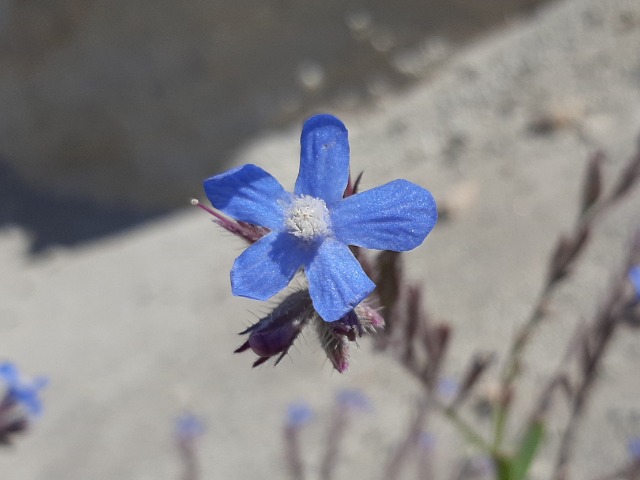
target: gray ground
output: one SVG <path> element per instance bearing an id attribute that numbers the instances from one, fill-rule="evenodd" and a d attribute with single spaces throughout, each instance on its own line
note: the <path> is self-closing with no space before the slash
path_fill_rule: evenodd
<path id="1" fill-rule="evenodd" d="M 53 249 L 37 257 L 25 256 L 29 240 L 23 229 L 7 227 L 0 231 L 1 259 L 0 352 L 29 372 L 49 374 L 52 383 L 45 393 L 46 412 L 31 434 L 22 439 L 14 450 L 0 452 L 0 469 L 9 479 L 174 479 L 180 471 L 171 434 L 173 417 L 185 408 L 204 416 L 209 427 L 201 445 L 204 479 L 285 478 L 280 426 L 287 403 L 303 398 L 317 410 L 316 420 L 304 434 L 305 456 L 313 470 L 317 466 L 327 420 L 337 388 L 360 387 L 374 400 L 375 411 L 359 416 L 346 444 L 336 478 L 379 478 L 381 465 L 410 419 L 417 386 L 390 358 L 373 354 L 367 341 L 353 355 L 351 371 L 343 376 L 333 372 L 310 333 L 280 366 L 250 370 L 251 355 L 231 355 L 241 339 L 236 335 L 263 307 L 257 303 L 229 296 L 228 271 L 243 244 L 216 228 L 198 211 L 184 211 L 131 232 L 72 249 Z M 408 255 L 410 276 L 424 280 L 430 310 L 438 318 L 449 320 L 455 327 L 454 347 L 446 371 L 455 377 L 475 350 L 501 350 L 536 298 L 548 254 L 558 234 L 572 225 L 586 158 L 597 148 L 607 151 L 606 173 L 613 175 L 634 150 L 640 127 L 640 4 L 633 0 L 562 0 L 529 19 L 485 37 L 447 60 L 437 73 L 402 93 L 387 93 L 367 109 L 332 109 L 350 126 L 353 170 L 365 170 L 364 189 L 402 176 L 429 188 L 440 202 L 453 208 L 452 220 L 440 224 L 421 247 Z M 524 407 L 534 386 L 559 363 L 561 348 L 577 323 L 588 319 L 624 256 L 630 233 L 639 225 L 640 194 L 634 194 L 598 226 L 577 277 L 559 291 L 550 316 L 529 350 L 519 404 Z M 573 478 L 582 479 L 605 473 L 625 459 L 626 436 L 640 433 L 640 425 L 628 420 L 638 417 L 640 337 L 620 334 L 603 371 L 599 389 L 580 434 Z M 255 139 L 239 151 L 232 164 L 258 163 L 291 187 L 297 171 L 299 126 Z M 437 422 L 439 467 L 446 472 L 450 460 L 467 451 Z M 531 478 L 547 478 L 556 438 L 552 436 Z M 556 127 L 543 134 L 533 127 L 550 118 Z"/>

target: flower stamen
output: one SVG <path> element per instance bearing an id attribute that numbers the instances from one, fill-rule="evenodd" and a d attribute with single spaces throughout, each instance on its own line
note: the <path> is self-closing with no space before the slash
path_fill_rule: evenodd
<path id="1" fill-rule="evenodd" d="M 324 200 L 306 195 L 301 195 L 294 198 L 285 215 L 285 225 L 288 232 L 304 241 L 311 241 L 331 234 L 329 212 Z"/>

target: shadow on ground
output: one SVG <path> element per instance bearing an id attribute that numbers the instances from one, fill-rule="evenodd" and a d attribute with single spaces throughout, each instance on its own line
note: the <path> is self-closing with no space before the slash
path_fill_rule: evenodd
<path id="1" fill-rule="evenodd" d="M 315 1 L 264 0 L 181 3 L 168 0 L 61 0 L 54 2 L 8 0 L 0 3 L 0 138 L 0 225 L 17 224 L 34 234 L 33 251 L 57 244 L 70 246 L 125 229 L 182 205 L 199 190 L 202 179 L 223 170 L 238 148 L 259 132 L 297 123 L 315 109 L 335 105 L 344 111 L 425 77 L 450 58 L 456 48 L 515 17 L 526 15 L 549 0 L 422 0 L 339 0 Z"/>
<path id="2" fill-rule="evenodd" d="M 166 214 L 162 211 L 143 211 L 132 206 L 110 204 L 78 195 L 65 194 L 41 188 L 35 188 L 23 179 L 5 162 L 0 159 L 0 227 L 8 225 L 17 225 L 24 229 L 30 237 L 29 253 L 37 254 L 54 245 L 70 247 L 133 227 Z"/>

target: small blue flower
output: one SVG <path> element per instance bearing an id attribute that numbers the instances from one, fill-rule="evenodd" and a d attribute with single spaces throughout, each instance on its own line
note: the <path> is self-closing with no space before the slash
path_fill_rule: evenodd
<path id="1" fill-rule="evenodd" d="M 206 429 L 204 424 L 201 418 L 189 412 L 182 414 L 176 418 L 175 429 L 176 435 L 178 439 L 194 439 L 203 435 Z"/>
<path id="2" fill-rule="evenodd" d="M 368 412 L 372 410 L 373 408 L 371 401 L 368 396 L 359 390 L 355 389 L 342 389 L 337 394 L 337 404 L 346 409 Z"/>
<path id="3" fill-rule="evenodd" d="M 460 389 L 459 383 L 454 379 L 450 377 L 443 377 L 439 380 L 437 389 L 439 393 L 444 400 L 448 402 L 453 401 Z"/>
<path id="4" fill-rule="evenodd" d="M 640 265 L 637 265 L 629 269 L 628 277 L 634 289 L 636 295 L 636 299 L 640 301 Z"/>
<path id="5" fill-rule="evenodd" d="M 635 436 L 637 437 L 633 437 L 628 440 L 628 450 L 632 460 L 636 461 L 640 461 L 640 437 Z"/>
<path id="6" fill-rule="evenodd" d="M 432 452 L 436 444 L 436 435 L 430 432 L 424 431 L 419 434 L 417 441 L 418 445 L 424 452 Z"/>
<path id="7" fill-rule="evenodd" d="M 343 199 L 349 176 L 349 146 L 347 129 L 337 117 L 325 114 L 311 117 L 304 124 L 301 137 L 301 160 L 299 173 L 293 193 L 286 192 L 275 178 L 259 167 L 249 164 L 205 180 L 204 189 L 213 207 L 237 220 L 268 228 L 272 231 L 252 245 L 237 258 L 231 272 L 232 294 L 259 300 L 267 300 L 285 288 L 301 267 L 305 271 L 314 308 L 326 322 L 339 320 L 372 292 L 375 287 L 349 249 L 349 245 L 382 250 L 404 251 L 413 249 L 422 243 L 437 221 L 436 203 L 431 194 L 421 187 L 405 180 L 398 180 Z"/>
<path id="8" fill-rule="evenodd" d="M 4 383 L 5 393 L 5 401 L 14 402 L 24 407 L 28 413 L 36 417 L 40 415 L 42 411 L 42 405 L 39 396 L 39 391 L 48 384 L 48 380 L 43 377 L 38 377 L 32 380 L 24 378 L 13 363 L 8 362 L 0 363 L 0 382 Z"/>
<path id="9" fill-rule="evenodd" d="M 302 402 L 296 402 L 298 403 L 293 403 L 288 406 L 286 416 L 286 425 L 292 427 L 300 427 L 308 423 L 312 420 L 313 416 L 313 411 L 310 406 L 306 403 Z"/>

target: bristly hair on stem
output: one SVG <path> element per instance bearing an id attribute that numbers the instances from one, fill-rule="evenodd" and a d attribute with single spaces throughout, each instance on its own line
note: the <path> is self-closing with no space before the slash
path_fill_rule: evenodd
<path id="1" fill-rule="evenodd" d="M 631 191 L 640 177 L 640 144 L 637 151 L 630 159 L 619 176 L 615 187 L 607 194 L 603 193 L 601 187 L 601 165 L 605 155 L 599 151 L 589 160 L 582 198 L 582 207 L 574 228 L 570 234 L 561 236 L 551 256 L 549 264 L 549 274 L 529 317 L 518 331 L 507 355 L 501 379 L 501 391 L 510 392 L 521 368 L 522 356 L 534 332 L 545 316 L 553 293 L 560 282 L 568 277 L 580 256 L 585 249 L 595 224 L 611 207 Z M 499 447 L 503 437 L 510 405 L 497 405 L 495 417 L 495 446 Z M 557 380 L 558 385 L 564 383 Z"/>
<path id="2" fill-rule="evenodd" d="M 634 241 L 629 258 L 617 280 L 612 285 L 608 298 L 590 326 L 579 333 L 569 344 L 561 367 L 541 393 L 539 402 L 524 430 L 525 434 L 515 452 L 504 452 L 501 447 L 507 418 L 524 351 L 537 327 L 546 315 L 552 294 L 560 282 L 568 278 L 587 246 L 596 222 L 613 206 L 631 192 L 640 177 L 640 147 L 623 169 L 614 187 L 607 192 L 603 190 L 602 173 L 603 153 L 598 152 L 589 159 L 580 206 L 580 213 L 573 230 L 559 239 L 550 257 L 548 274 L 540 296 L 528 319 L 517 333 L 506 360 L 496 400 L 495 437 L 489 443 L 460 417 L 457 411 L 494 359 L 492 354 L 475 354 L 452 401 L 445 403 L 433 391 L 449 343 L 450 329 L 446 324 L 435 325 L 425 311 L 420 288 L 407 282 L 404 277 L 401 254 L 394 252 L 382 252 L 371 265 L 363 253 L 363 264 L 369 273 L 373 269 L 378 287 L 376 291 L 386 322 L 386 330 L 377 336 L 376 347 L 391 353 L 404 367 L 421 381 L 431 405 L 460 427 L 461 432 L 495 461 L 498 476 L 517 469 L 524 476 L 543 437 L 546 417 L 554 391 L 562 391 L 570 404 L 571 414 L 561 438 L 554 480 L 565 480 L 578 426 L 601 364 L 616 329 L 623 325 L 640 326 L 640 288 L 630 294 L 626 272 L 634 265 L 640 264 L 640 235 Z M 565 366 L 570 359 L 579 359 L 579 378 L 572 378 Z M 415 436 L 415 430 L 409 429 L 406 439 Z M 403 456 L 404 449 L 399 446 L 398 455 Z"/>
<path id="3" fill-rule="evenodd" d="M 608 296 L 590 324 L 579 337 L 578 349 L 573 349 L 573 356 L 578 362 L 579 366 L 577 378 L 573 379 L 569 397 L 570 411 L 569 419 L 562 433 L 555 466 L 554 480 L 566 480 L 568 476 L 568 471 L 580 422 L 596 380 L 604 357 L 610 346 L 615 333 L 619 328 L 625 325 L 625 320 L 631 311 L 635 310 L 637 303 L 637 292 L 629 286 L 628 273 L 637 263 L 640 258 L 640 232 L 637 232 L 632 243 L 628 256 L 623 266 L 612 282 Z M 561 372 L 551 380 L 552 384 L 559 378 L 568 378 L 568 372 Z"/>
<path id="4" fill-rule="evenodd" d="M 227 216 L 215 209 L 204 205 L 195 198 L 191 200 L 191 205 L 195 206 L 212 215 L 214 223 L 215 223 L 229 232 L 241 238 L 250 244 L 254 243 L 264 236 L 269 233 L 269 229 L 263 227 L 240 221 L 238 221 Z"/>

